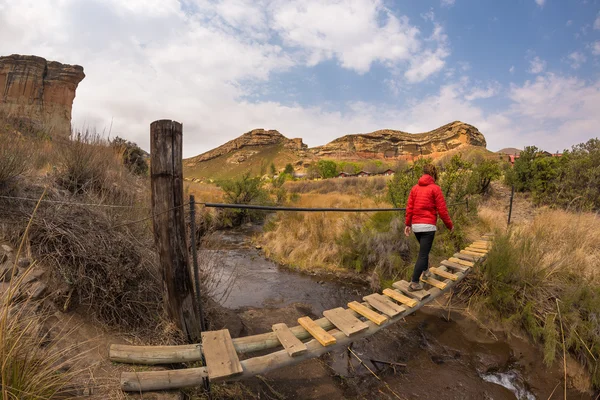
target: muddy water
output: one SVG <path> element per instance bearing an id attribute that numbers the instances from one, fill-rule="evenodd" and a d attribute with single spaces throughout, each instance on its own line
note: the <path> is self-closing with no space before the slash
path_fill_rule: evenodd
<path id="1" fill-rule="evenodd" d="M 515 399 L 523 400 L 562 398 L 561 386 L 550 396 L 561 381 L 562 373 L 557 367 L 547 369 L 542 362 L 543 355 L 526 341 L 515 337 L 509 338 L 499 332 L 492 333 L 474 320 L 452 311 L 447 322 L 447 311 L 432 307 L 426 307 L 401 323 L 389 327 L 368 338 L 357 341 L 348 349 L 334 351 L 319 358 L 274 371 L 262 378 L 245 381 L 248 390 L 259 398 L 320 399 Z M 261 228 L 256 226 L 247 226 L 242 229 L 220 232 L 210 248 L 203 251 L 205 255 L 215 256 L 225 276 L 234 276 L 233 287 L 228 297 L 221 299 L 221 304 L 235 312 L 243 327 L 232 335 L 251 335 L 270 331 L 272 324 L 279 322 L 295 325 L 298 318 L 304 315 L 319 319 L 323 310 L 341 306 L 352 300 L 359 300 L 368 289 L 355 284 L 343 284 L 332 279 L 291 272 L 263 258 L 250 242 L 250 237 Z M 569 399 L 590 399 L 590 395 L 569 390 Z M 240 325 L 231 321 L 231 329 Z"/>

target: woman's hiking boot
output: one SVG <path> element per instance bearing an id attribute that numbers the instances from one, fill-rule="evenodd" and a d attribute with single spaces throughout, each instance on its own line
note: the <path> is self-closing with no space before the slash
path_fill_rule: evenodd
<path id="1" fill-rule="evenodd" d="M 423 290 L 423 285 L 419 283 L 411 282 L 408 287 L 408 290 L 411 291 L 416 291 Z"/>
<path id="2" fill-rule="evenodd" d="M 421 275 L 421 279 L 426 279 L 431 277 L 431 273 L 428 268 L 427 270 L 424 271 Z"/>

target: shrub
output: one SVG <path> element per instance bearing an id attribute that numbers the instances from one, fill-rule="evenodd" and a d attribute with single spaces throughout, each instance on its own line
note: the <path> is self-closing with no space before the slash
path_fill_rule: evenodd
<path id="1" fill-rule="evenodd" d="M 292 176 L 294 175 L 294 169 L 292 165 L 292 164 L 289 163 L 287 164 L 286 165 L 283 173 Z"/>
<path id="2" fill-rule="evenodd" d="M 545 353 L 544 360 L 550 364 L 556 358 L 556 346 L 562 346 L 557 339 L 560 335 L 557 300 L 560 308 L 565 335 L 566 346 L 588 370 L 596 387 L 600 387 L 600 370 L 598 366 L 600 351 L 600 285 L 596 271 L 600 252 L 598 245 L 600 238 L 600 231 L 596 216 L 592 214 L 576 214 L 558 210 L 546 210 L 540 212 L 530 224 L 515 227 L 507 233 L 497 232 L 493 245 L 484 264 L 467 278 L 470 285 L 462 285 L 461 289 L 508 322 L 518 325 L 531 335 L 534 340 L 544 343 Z"/>
<path id="3" fill-rule="evenodd" d="M 29 169 L 31 160 L 31 146 L 28 146 L 20 137 L 0 136 L 0 190 L 2 190 L 17 178 L 25 173 Z"/>
<path id="4" fill-rule="evenodd" d="M 139 175 L 146 175 L 148 172 L 147 153 L 135 143 L 128 141 L 117 136 L 110 144 L 117 149 L 119 153 L 122 153 L 123 158 L 123 162 L 129 169 L 133 173 Z"/>
<path id="5" fill-rule="evenodd" d="M 319 160 L 316 166 L 320 176 L 321 177 L 325 179 L 335 177 L 337 174 L 337 165 L 335 161 L 327 160 Z"/>
<path id="6" fill-rule="evenodd" d="M 388 201 L 396 207 L 404 207 L 408 199 L 408 196 L 413 186 L 417 184 L 418 180 L 422 175 L 424 165 L 430 163 L 431 159 L 427 158 L 417 159 L 412 166 L 403 170 L 397 170 L 391 181 L 388 182 L 388 196 L 387 194 Z"/>
<path id="7" fill-rule="evenodd" d="M 218 182 L 218 186 L 223 190 L 225 202 L 231 204 L 266 204 L 270 202 L 268 192 L 264 189 L 261 177 L 251 177 L 249 172 L 242 176 L 235 179 Z M 246 221 L 262 216 L 264 213 L 243 209 L 227 209 L 225 213 L 225 218 L 229 220 L 232 226 L 236 226 L 241 224 Z"/>
<path id="8" fill-rule="evenodd" d="M 110 146 L 108 142 L 98 135 L 90 132 L 73 134 L 71 140 L 62 143 L 57 146 L 58 166 L 56 173 L 56 178 L 59 185 L 75 194 L 90 192 L 101 195 L 107 195 L 115 189 L 115 183 L 121 181 L 127 173 L 122 167 L 122 152 Z"/>

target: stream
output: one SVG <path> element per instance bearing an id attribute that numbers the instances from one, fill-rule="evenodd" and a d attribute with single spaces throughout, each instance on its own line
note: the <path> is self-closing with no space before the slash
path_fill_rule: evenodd
<path id="1" fill-rule="evenodd" d="M 562 380 L 562 372 L 558 366 L 547 368 L 543 363 L 543 354 L 526 340 L 491 331 L 474 319 L 457 312 L 451 312 L 449 322 L 445 299 L 441 305 L 422 309 L 402 322 L 389 327 L 372 336 L 353 343 L 349 350 L 335 350 L 319 358 L 271 372 L 261 379 L 255 378 L 244 382 L 252 392 L 263 393 L 266 398 L 329 399 L 395 399 L 514 399 L 525 400 L 563 398 L 562 386 L 552 392 Z M 213 295 L 233 315 L 224 323 L 233 336 L 246 336 L 270 331 L 272 324 L 280 322 L 293 326 L 298 318 L 305 315 L 320 319 L 324 310 L 342 306 L 369 293 L 368 288 L 352 282 L 341 282 L 340 278 L 317 276 L 290 271 L 268 260 L 251 244 L 251 237 L 262 229 L 259 225 L 247 225 L 241 228 L 217 232 L 209 245 L 200 251 L 200 259 L 211 260 L 219 268 L 221 281 Z M 569 390 L 569 399 L 589 399 L 591 395 Z M 230 287 L 226 294 L 218 287 Z"/>

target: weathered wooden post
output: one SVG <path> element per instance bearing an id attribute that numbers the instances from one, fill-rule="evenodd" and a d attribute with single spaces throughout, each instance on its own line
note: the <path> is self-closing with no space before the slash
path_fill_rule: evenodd
<path id="1" fill-rule="evenodd" d="M 164 304 L 170 318 L 184 333 L 190 341 L 200 341 L 200 322 L 197 314 L 190 268 L 188 266 L 188 248 L 186 242 L 183 193 L 182 150 L 182 124 L 172 120 L 159 120 L 153 122 L 150 127 L 151 139 L 151 181 L 154 236 L 160 259 L 163 281 Z"/>

